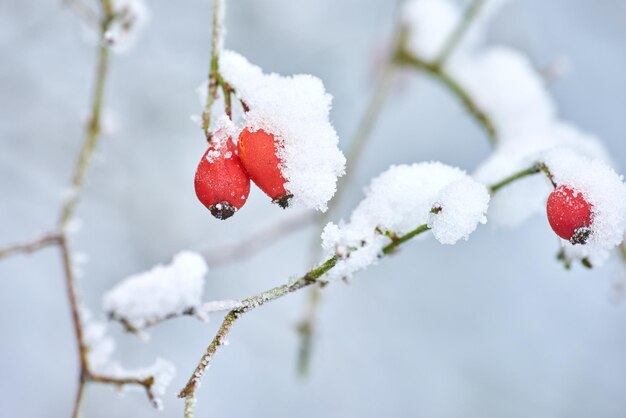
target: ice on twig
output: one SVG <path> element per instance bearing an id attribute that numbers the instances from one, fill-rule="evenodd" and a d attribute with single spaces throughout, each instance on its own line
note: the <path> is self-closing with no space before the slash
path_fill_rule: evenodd
<path id="1" fill-rule="evenodd" d="M 453 244 L 461 239 L 466 239 L 476 228 L 478 224 L 486 222 L 485 213 L 488 207 L 489 195 L 486 187 L 478 183 L 461 170 L 436 162 L 393 166 L 372 181 L 366 192 L 366 196 L 352 213 L 349 223 L 329 223 L 322 232 L 323 247 L 327 256 L 338 256 L 337 266 L 329 273 L 332 278 L 345 277 L 375 262 L 381 254 L 383 247 L 390 243 L 390 237 L 401 236 L 425 224 L 431 228 L 436 239 L 445 244 Z"/>
<path id="2" fill-rule="evenodd" d="M 344 173 L 345 159 L 338 147 L 338 137 L 329 119 L 332 96 L 326 92 L 321 80 L 311 75 L 301 74 L 286 77 L 275 73 L 264 74 L 259 67 L 249 63 L 245 58 L 233 51 L 222 51 L 220 59 L 220 72 L 224 79 L 235 88 L 237 97 L 245 103 L 248 110 L 243 117 L 245 128 L 254 131 L 261 129 L 277 137 L 277 155 L 281 161 L 280 170 L 286 180 L 285 189 L 293 195 L 291 204 L 326 211 L 327 203 L 335 193 L 337 178 Z"/>
<path id="3" fill-rule="evenodd" d="M 583 195 L 584 199 L 591 205 L 592 218 L 590 227 L 591 233 L 585 244 L 574 245 L 565 240 L 561 240 L 565 251 L 565 255 L 570 259 L 580 259 L 587 258 L 593 265 L 597 265 L 605 261 L 609 254 L 609 250 L 613 249 L 623 241 L 626 228 L 626 187 L 622 178 L 611 168 L 600 160 L 591 160 L 568 149 L 556 149 L 549 152 L 544 156 L 543 160 L 551 172 L 553 180 L 558 186 L 564 185 Z"/>
<path id="4" fill-rule="evenodd" d="M 157 265 L 148 271 L 130 276 L 105 294 L 103 300 L 103 307 L 106 312 L 113 317 L 124 321 L 134 328 L 139 329 L 150 323 L 159 321 L 169 316 L 181 314 L 186 311 L 200 306 L 204 284 L 205 275 L 208 269 L 202 256 L 193 252 L 186 251 L 177 254 L 170 265 Z"/>
<path id="5" fill-rule="evenodd" d="M 204 303 L 196 309 L 195 314 L 199 318 L 204 320 L 208 320 L 208 314 L 216 312 L 229 311 L 235 309 L 240 308 L 244 306 L 240 300 L 220 300 L 218 301 L 213 301 Z"/>

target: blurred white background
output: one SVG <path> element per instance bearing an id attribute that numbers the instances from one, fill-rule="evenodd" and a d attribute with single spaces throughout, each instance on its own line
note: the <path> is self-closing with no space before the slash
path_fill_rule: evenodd
<path id="1" fill-rule="evenodd" d="M 294 328 L 303 310 L 304 292 L 282 299 L 248 315 L 235 327 L 228 346 L 219 353 L 199 392 L 198 417 L 465 417 L 625 417 L 626 409 L 626 304 L 610 303 L 611 283 L 625 273 L 616 259 L 590 272 L 578 266 L 567 272 L 554 259 L 558 243 L 542 216 L 515 230 L 480 227 L 468 242 L 446 247 L 431 239 L 409 243 L 399 254 L 358 275 L 349 286 L 338 283 L 324 289 L 311 375 L 305 382 L 295 376 L 297 340 Z M 103 138 L 77 214 L 84 226 L 73 238 L 73 248 L 88 256 L 80 286 L 88 306 L 99 315 L 102 293 L 125 276 L 166 260 L 182 248 L 201 250 L 238 240 L 286 215 L 255 189 L 243 210 L 226 223 L 213 219 L 193 194 L 193 174 L 206 142 L 188 116 L 200 111 L 195 91 L 208 69 L 211 1 L 148 1 L 152 20 L 129 55 L 114 56 L 106 106 L 116 118 L 117 131 Z M 63 8 L 59 0 L 3 0 L 0 4 L 0 245 L 32 237 L 52 226 L 79 147 L 91 89 L 95 53 L 75 15 Z M 376 61 L 391 33 L 395 4 L 391 0 L 231 0 L 227 8 L 227 45 L 267 70 L 285 74 L 305 72 L 320 76 L 335 99 L 332 118 L 345 150 L 367 100 Z M 572 70 L 551 87 L 563 118 L 601 137 L 622 170 L 626 159 L 626 77 L 626 5 L 623 1 L 517 0 L 505 7 L 492 26 L 489 39 L 524 49 L 539 68 L 566 56 Z M 58 257 L 53 247 L 31 256 L 19 256 L 0 262 L 0 417 L 69 417 L 77 378 L 76 353 Z M 436 83 L 411 75 L 389 100 L 340 212 L 345 216 L 361 197 L 361 187 L 390 164 L 436 159 L 471 171 L 490 152 L 484 135 L 453 98 Z M 216 315 L 208 326 L 185 317 L 154 329 L 148 344 L 122 332 L 117 324 L 110 325 L 119 345 L 115 357 L 129 367 L 148 365 L 158 355 L 175 362 L 178 373 L 165 398 L 165 412 L 155 412 L 140 391 L 119 398 L 110 387 L 89 386 L 83 416 L 92 418 L 182 416 L 182 402 L 175 397 L 210 341 L 222 316 Z M 211 270 L 205 293 L 207 299 L 245 297 L 308 270 L 310 237 L 317 231 L 311 226 L 240 264 Z"/>

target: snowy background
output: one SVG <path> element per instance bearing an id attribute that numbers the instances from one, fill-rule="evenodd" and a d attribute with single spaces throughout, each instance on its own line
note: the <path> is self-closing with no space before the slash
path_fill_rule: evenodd
<path id="1" fill-rule="evenodd" d="M 611 304 L 611 283 L 623 273 L 615 259 L 590 273 L 577 266 L 567 273 L 554 259 L 558 243 L 542 216 L 515 230 L 480 227 L 467 242 L 445 247 L 431 239 L 408 244 L 398 255 L 358 275 L 349 287 L 337 283 L 325 291 L 311 378 L 304 382 L 295 378 L 296 335 L 293 329 L 303 310 L 304 293 L 275 302 L 245 317 L 232 332 L 230 346 L 219 353 L 199 392 L 198 417 L 361 417 L 400 416 L 441 417 L 622 417 L 626 415 L 626 304 Z M 286 215 L 255 189 L 246 207 L 227 223 L 214 220 L 196 200 L 191 182 L 205 142 L 189 116 L 199 111 L 195 90 L 207 73 L 211 2 L 194 0 L 183 2 L 149 1 L 152 19 L 133 52 L 113 58 L 107 102 L 117 126 L 116 133 L 104 137 L 89 175 L 78 215 L 84 226 L 73 238 L 74 248 L 87 256 L 81 285 L 88 305 L 98 313 L 102 294 L 122 278 L 166 260 L 182 248 L 203 250 L 242 239 L 249 233 Z M 0 4 L 0 238 L 2 244 L 33 236 L 53 226 L 80 142 L 93 76 L 94 52 L 75 16 L 56 1 L 6 0 Z M 395 8 L 391 0 L 250 0 L 229 2 L 226 44 L 265 69 L 282 73 L 309 72 L 320 77 L 334 96 L 333 120 L 344 150 L 363 111 L 374 71 L 390 33 Z M 626 159 L 624 141 L 626 4 L 620 0 L 570 1 L 517 0 L 508 5 L 493 23 L 490 38 L 525 50 L 539 67 L 566 56 L 572 71 L 551 87 L 562 117 L 601 137 L 623 172 Z M 18 417 L 69 416 L 77 373 L 75 347 L 56 249 L 47 249 L 31 257 L 18 256 L 0 263 L 0 415 Z M 434 159 L 471 170 L 489 153 L 486 137 L 451 96 L 433 81 L 413 76 L 404 78 L 378 124 L 341 212 L 345 216 L 362 196 L 361 188 L 390 164 Z M 120 398 L 108 387 L 89 385 L 84 411 L 86 417 L 135 417 L 181 416 L 182 404 L 175 396 L 211 340 L 220 315 L 208 325 L 186 318 L 157 327 L 148 345 L 110 325 L 119 346 L 115 357 L 130 367 L 148 365 L 157 355 L 173 360 L 179 371 L 165 398 L 165 413 L 155 412 L 139 391 Z M 272 286 L 307 270 L 313 227 L 296 234 L 239 265 L 209 270 L 205 294 L 208 299 L 241 297 Z"/>

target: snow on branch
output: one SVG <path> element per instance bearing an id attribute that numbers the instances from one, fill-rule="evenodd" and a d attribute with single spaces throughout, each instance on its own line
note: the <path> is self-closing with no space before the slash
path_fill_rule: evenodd
<path id="1" fill-rule="evenodd" d="M 435 162 L 418 164 L 393 166 L 372 181 L 365 197 L 353 212 L 348 223 L 335 224 L 331 222 L 325 228 L 322 234 L 323 246 L 326 256 L 336 255 L 339 260 L 336 267 L 329 276 L 333 278 L 349 277 L 355 272 L 377 261 L 389 239 L 394 239 L 405 234 L 421 225 L 427 225 L 437 240 L 444 244 L 454 244 L 460 239 L 466 239 L 476 228 L 479 223 L 485 223 L 489 197 L 487 189 L 459 169 Z"/>
<path id="2" fill-rule="evenodd" d="M 121 389 L 137 386 L 142 387 L 155 408 L 162 409 L 162 398 L 175 373 L 175 367 L 171 362 L 159 358 L 150 366 L 138 369 L 126 369 L 117 362 L 110 359 L 115 349 L 115 342 L 107 333 L 106 323 L 94 320 L 87 308 L 82 308 L 81 313 L 81 325 L 83 332 L 83 340 L 87 357 L 88 368 L 82 372 L 85 381 L 90 382 L 110 384 Z"/>
<path id="3" fill-rule="evenodd" d="M 202 315 L 201 303 L 205 277 L 208 268 L 202 256 L 192 252 L 187 251 L 176 254 L 169 265 L 158 265 L 147 271 L 133 275 L 125 279 L 104 295 L 103 300 L 103 308 L 110 318 L 120 321 L 130 330 L 137 331 L 172 317 L 183 315 Z"/>

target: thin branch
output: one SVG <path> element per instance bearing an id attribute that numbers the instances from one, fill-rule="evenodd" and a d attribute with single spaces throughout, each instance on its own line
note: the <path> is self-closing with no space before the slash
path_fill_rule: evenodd
<path id="1" fill-rule="evenodd" d="M 78 350 L 79 360 L 82 371 L 89 371 L 88 365 L 87 354 L 88 349 L 85 343 L 79 310 L 80 305 L 70 251 L 68 247 L 67 239 L 64 234 L 59 241 L 59 246 L 65 278 L 66 290 L 71 312 L 72 321 L 76 342 L 76 346 Z"/>
<path id="2" fill-rule="evenodd" d="M 60 229 L 64 229 L 67 225 L 74 212 L 79 199 L 85 176 L 88 167 L 99 139 L 101 130 L 101 117 L 105 86 L 107 78 L 108 63 L 109 59 L 109 49 L 104 42 L 100 42 L 98 50 L 98 56 L 96 72 L 96 78 L 91 107 L 91 115 L 88 124 L 84 140 L 73 175 L 71 183 L 71 192 L 69 197 L 62 206 L 59 222 Z M 105 14 L 102 22 L 100 39 L 102 39 L 106 31 L 112 15 Z M 103 0 L 103 9 L 107 11 L 110 6 L 108 1 Z"/>
<path id="3" fill-rule="evenodd" d="M 235 321 L 245 313 L 260 306 L 318 282 L 319 278 L 334 267 L 337 261 L 337 257 L 332 257 L 319 266 L 313 269 L 296 281 L 278 286 L 254 296 L 242 300 L 242 306 L 229 312 L 224 319 L 215 337 L 210 344 L 183 390 L 179 394 L 179 398 L 189 398 L 194 396 L 197 386 L 207 367 L 213 358 L 219 347 L 226 344 L 228 335 Z"/>
<path id="4" fill-rule="evenodd" d="M 322 295 L 320 286 L 313 286 L 308 292 L 307 306 L 303 317 L 297 326 L 297 330 L 299 337 L 299 348 L 297 356 L 297 372 L 300 377 L 304 377 L 308 375 L 311 359 L 313 344 L 313 337 L 315 333 L 315 322 L 318 305 L 319 305 Z"/>
<path id="5" fill-rule="evenodd" d="M 10 245 L 0 249 L 0 259 L 21 253 L 28 254 L 32 253 L 46 247 L 59 244 L 60 236 L 58 233 L 49 233 L 51 234 L 46 234 L 38 238 L 31 241 Z"/>
<path id="6" fill-rule="evenodd" d="M 485 131 L 492 144 L 495 144 L 497 140 L 497 133 L 494 125 L 488 116 L 479 106 L 461 84 L 441 66 L 427 62 L 409 52 L 404 48 L 395 56 L 398 64 L 415 68 L 422 71 L 426 72 L 446 86 L 461 102 L 466 109 L 474 118 Z"/>
<path id="7" fill-rule="evenodd" d="M 480 12 L 485 3 L 485 0 L 474 0 L 470 6 L 466 10 L 461 20 L 447 40 L 444 46 L 437 57 L 434 62 L 438 66 L 442 66 L 454 51 L 465 35 Z"/>
<path id="8" fill-rule="evenodd" d="M 244 314 L 257 307 L 314 284 L 326 284 L 320 278 L 334 267 L 338 261 L 337 257 L 332 257 L 300 278 L 292 282 L 278 286 L 254 296 L 241 300 L 241 307 L 231 310 L 225 317 L 214 338 L 208 347 L 187 383 L 178 396 L 185 399 L 185 418 L 193 418 L 195 392 L 201 379 L 220 346 L 227 344 L 227 338 L 235 322 Z M 382 249 L 381 257 L 394 254 L 398 247 L 416 236 L 428 231 L 428 225 L 424 224 L 401 236 L 394 235 L 389 238 L 391 242 Z M 549 173 L 543 164 L 537 163 L 530 168 L 491 185 L 488 189 L 495 193 L 506 185 L 532 174 L 536 174 L 540 172 Z"/>
<path id="9" fill-rule="evenodd" d="M 525 177 L 533 175 L 542 172 L 545 174 L 548 179 L 552 182 L 553 186 L 556 186 L 552 179 L 552 175 L 548 168 L 544 163 L 539 162 L 534 164 L 528 168 L 517 172 L 507 177 L 500 181 L 489 186 L 489 190 L 492 195 L 502 188 L 512 183 Z"/>
<path id="10" fill-rule="evenodd" d="M 79 418 L 82 401 L 84 396 L 85 384 L 85 379 L 81 376 L 77 390 L 71 416 L 73 418 Z"/>
<path id="11" fill-rule="evenodd" d="M 219 54 L 221 47 L 223 27 L 224 9 L 224 0 L 213 0 L 212 34 L 211 41 L 211 49 L 210 68 L 208 76 L 208 83 L 207 100 L 202 115 L 203 129 L 208 140 L 210 136 L 209 132 L 211 120 L 211 109 L 217 97 L 217 90 L 220 83 L 219 68 Z"/>
<path id="12" fill-rule="evenodd" d="M 306 211 L 281 220 L 252 234 L 240 242 L 230 245 L 220 246 L 204 252 L 203 255 L 208 264 L 212 267 L 225 265 L 237 261 L 248 258 L 261 251 L 267 248 L 277 241 L 313 223 L 319 216 L 313 212 Z"/>
<path id="13" fill-rule="evenodd" d="M 160 403 L 155 397 L 152 391 L 152 387 L 155 381 L 154 375 L 142 378 L 130 376 L 124 377 L 116 377 L 89 373 L 86 378 L 88 382 L 101 383 L 116 386 L 120 388 L 129 385 L 135 385 L 143 387 L 148 398 L 156 409 L 160 407 Z"/>

